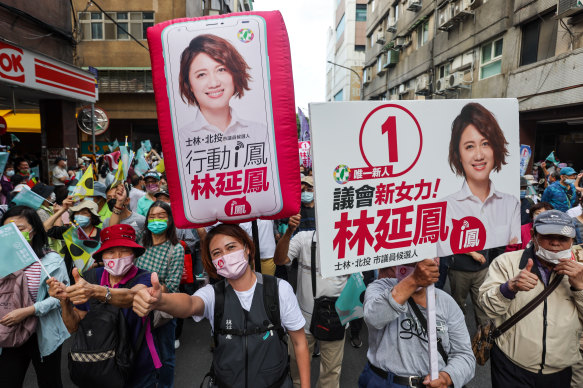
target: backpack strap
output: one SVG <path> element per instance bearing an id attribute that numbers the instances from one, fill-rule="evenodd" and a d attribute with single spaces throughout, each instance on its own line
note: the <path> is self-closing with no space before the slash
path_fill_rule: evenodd
<path id="1" fill-rule="evenodd" d="M 215 347 L 218 347 L 218 337 L 223 316 L 224 311 L 225 295 L 225 284 L 226 280 L 224 279 L 212 285 L 215 293 L 215 299 L 213 325 L 214 326 L 213 335 Z"/>
<path id="2" fill-rule="evenodd" d="M 279 301 L 279 295 L 278 282 L 276 277 L 268 275 L 263 275 L 263 300 L 265 312 L 278 334 L 281 341 L 284 337 L 285 333 L 281 324 L 281 319 Z"/>

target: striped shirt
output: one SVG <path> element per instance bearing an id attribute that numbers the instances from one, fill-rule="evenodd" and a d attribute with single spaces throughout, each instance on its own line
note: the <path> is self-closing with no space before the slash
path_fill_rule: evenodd
<path id="1" fill-rule="evenodd" d="M 37 296 L 40 284 L 41 274 L 41 267 L 40 262 L 36 261 L 27 267 L 26 267 L 24 271 L 27 279 L 29 293 L 33 302 L 35 304 L 37 300 Z"/>

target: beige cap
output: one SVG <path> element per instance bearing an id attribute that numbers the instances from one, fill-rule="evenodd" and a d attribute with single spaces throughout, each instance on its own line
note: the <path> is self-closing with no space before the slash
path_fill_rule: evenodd
<path id="1" fill-rule="evenodd" d="M 306 176 L 301 179 L 302 184 L 303 183 L 304 183 L 308 184 L 313 187 L 314 186 L 313 177 L 311 176 Z"/>
<path id="2" fill-rule="evenodd" d="M 97 204 L 92 200 L 88 199 L 86 199 L 74 206 L 72 206 L 69 210 L 72 212 L 77 212 L 83 209 L 87 209 L 94 215 L 99 217 Z"/>

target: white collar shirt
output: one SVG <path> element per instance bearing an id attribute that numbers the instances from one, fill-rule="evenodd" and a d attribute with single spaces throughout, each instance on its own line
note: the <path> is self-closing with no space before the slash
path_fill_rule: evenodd
<path id="1" fill-rule="evenodd" d="M 466 181 L 464 181 L 461 190 L 448 196 L 444 199 L 447 203 L 446 224 L 449 228 L 449 233 L 452 234 L 452 219 L 460 220 L 465 217 L 471 216 L 480 219 L 486 230 L 486 238 L 485 249 L 508 245 L 514 238 L 518 244 L 520 237 L 520 203 L 517 198 L 509 194 L 496 191 L 493 182 L 490 181 L 490 191 L 484 202 L 472 193 Z M 453 254 L 448 241 L 438 243 L 438 256 L 442 257 Z"/>

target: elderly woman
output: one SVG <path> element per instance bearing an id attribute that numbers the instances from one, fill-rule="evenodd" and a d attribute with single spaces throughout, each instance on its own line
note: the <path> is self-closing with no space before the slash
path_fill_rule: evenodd
<path id="1" fill-rule="evenodd" d="M 97 260 L 103 260 L 104 266 L 85 271 L 83 279 L 79 275 L 78 270 L 74 268 L 75 285 L 68 287 L 54 279 L 50 279 L 46 282 L 50 285 L 50 294 L 61 300 L 62 318 L 69 332 L 76 332 L 80 321 L 86 317 L 87 313 L 95 303 L 108 303 L 122 309 L 135 350 L 137 354 L 134 359 L 133 372 L 124 386 L 129 387 L 155 387 L 157 382 L 157 369 L 161 365 L 155 348 L 149 321 L 141 319 L 131 309 L 134 296 L 138 290 L 151 286 L 150 273 L 133 265 L 135 258 L 144 253 L 145 249 L 135 242 L 135 230 L 129 225 L 121 224 L 106 228 L 102 232 L 102 246 L 92 256 Z M 139 335 L 144 324 L 148 325 L 145 330 L 145 341 L 139 342 Z"/>
<path id="2" fill-rule="evenodd" d="M 397 279 L 382 278 L 370 284 L 366 291 L 364 302 L 364 318 L 369 330 L 369 348 L 367 352 L 368 362 L 358 381 L 359 388 L 435 387 L 433 388 L 462 387 L 473 378 L 475 367 L 475 358 L 471 349 L 469 335 L 462 312 L 452 298 L 442 290 L 436 289 L 436 298 L 435 302 L 439 357 L 438 362 L 439 378 L 430 382 L 427 329 L 419 317 L 426 319 L 426 287 L 436 282 L 439 275 L 438 264 L 433 260 L 425 260 L 418 263 L 394 267 Z"/>
<path id="3" fill-rule="evenodd" d="M 40 262 L 50 274 L 51 279 L 69 284 L 65 266 L 61 257 L 55 252 L 48 250 L 48 239 L 39 217 L 33 209 L 23 206 L 16 206 L 7 211 L 2 218 L 1 224 L 5 225 L 13 221 L 40 260 L 35 262 L 24 269 L 29 293 L 34 304 L 30 306 L 14 310 L 0 319 L 0 325 L 7 326 L 21 325 L 26 318 L 33 316 L 38 317 L 38 324 L 36 330 L 28 340 L 20 346 L 0 349 L 0 387 L 22 387 L 31 360 L 35 370 L 37 381 L 39 387 L 61 387 L 61 350 L 63 342 L 70 336 L 60 317 L 58 300 L 49 296 L 48 287 L 45 281 L 49 276 L 42 269 Z M 2 260 L 10 259 L 4 256 Z"/>
<path id="4" fill-rule="evenodd" d="M 152 274 L 152 287 L 139 292 L 134 299 L 134 309 L 140 316 L 144 316 L 154 309 L 161 310 L 178 317 L 186 318 L 192 316 L 197 322 L 207 317 L 214 333 L 216 347 L 213 353 L 212 369 L 217 386 L 246 386 L 260 388 L 275 387 L 292 387 L 292 382 L 288 372 L 288 360 L 287 345 L 282 341 L 278 327 L 265 309 L 264 298 L 270 284 L 277 289 L 278 301 L 281 327 L 288 332 L 295 349 L 302 387 L 310 387 L 310 370 L 306 338 L 303 330 L 305 323 L 291 286 L 285 281 L 252 271 L 250 264 L 254 256 L 254 245 L 244 230 L 237 225 L 222 224 L 210 230 L 203 244 L 203 265 L 213 279 L 222 276 L 225 280 L 201 288 L 192 296 L 180 293 L 163 293 L 156 274 Z M 222 311 L 214 304 L 221 300 L 223 306 Z M 214 314 L 221 311 L 220 317 Z"/>

